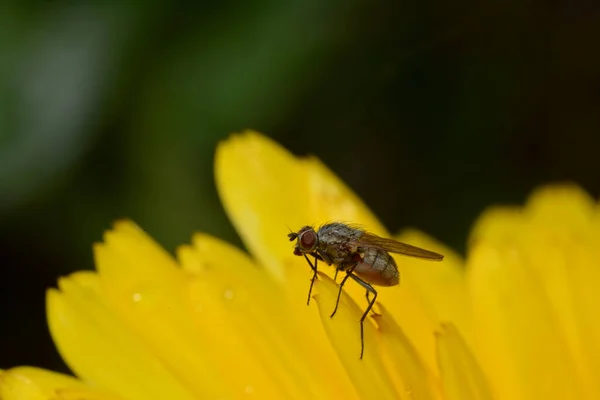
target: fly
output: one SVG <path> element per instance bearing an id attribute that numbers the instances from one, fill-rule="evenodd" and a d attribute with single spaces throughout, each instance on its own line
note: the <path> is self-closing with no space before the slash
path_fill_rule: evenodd
<path id="1" fill-rule="evenodd" d="M 332 222 L 322 226 L 317 230 L 310 226 L 304 226 L 297 232 L 291 232 L 287 235 L 290 241 L 296 240 L 293 253 L 298 256 L 304 256 L 313 272 L 308 294 L 307 306 L 309 304 L 312 290 L 317 274 L 317 264 L 319 260 L 335 267 L 335 280 L 339 271 L 346 273 L 340 284 L 335 306 L 331 318 L 336 314 L 342 290 L 348 278 L 352 279 L 365 289 L 368 305 L 360 320 L 361 346 L 360 358 L 362 359 L 364 351 L 364 333 L 363 324 L 366 317 L 376 301 L 377 292 L 372 286 L 394 286 L 399 284 L 399 273 L 396 262 L 389 253 L 395 253 L 437 262 L 443 260 L 443 255 L 394 240 L 381 237 L 357 227 L 338 222 Z M 312 256 L 315 260 L 313 264 L 308 256 Z"/>

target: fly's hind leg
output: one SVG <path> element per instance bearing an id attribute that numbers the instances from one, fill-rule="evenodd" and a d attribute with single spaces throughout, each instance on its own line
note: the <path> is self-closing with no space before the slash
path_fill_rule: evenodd
<path id="1" fill-rule="evenodd" d="M 364 321 L 369 312 L 372 308 L 376 300 L 377 296 L 377 291 L 369 284 L 357 276 L 353 274 L 348 275 L 355 281 L 369 292 L 374 295 L 367 308 L 363 314 L 360 320 L 361 347 L 360 359 L 364 358 L 363 357 L 364 349 Z M 367 299 L 368 295 L 367 293 Z"/>
<path id="2" fill-rule="evenodd" d="M 352 273 L 358 264 L 359 263 L 357 263 L 347 270 L 346 271 L 346 275 L 342 280 L 340 284 L 336 301 L 334 309 L 330 317 L 331 318 L 334 316 L 337 311 L 343 287 L 348 278 L 352 275 Z M 336 276 L 338 271 L 336 268 Z"/>
<path id="3" fill-rule="evenodd" d="M 381 253 L 377 252 L 373 261 L 372 260 L 372 265 L 376 265 L 378 259 Z M 369 297 L 370 291 L 367 287 L 366 294 L 366 299 L 368 304 L 371 304 L 371 301 Z M 380 314 L 379 314 L 373 310 L 370 311 L 376 316 L 380 316 Z"/>
<path id="4" fill-rule="evenodd" d="M 370 292 L 367 288 L 366 293 L 366 298 L 368 305 L 371 302 L 369 297 L 370 293 Z M 381 314 L 377 313 L 375 310 L 371 309 L 372 314 L 375 316 L 381 316 Z"/>

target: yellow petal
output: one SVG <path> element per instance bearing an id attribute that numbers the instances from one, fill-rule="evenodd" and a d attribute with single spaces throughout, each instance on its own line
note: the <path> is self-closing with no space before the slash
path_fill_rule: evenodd
<path id="1" fill-rule="evenodd" d="M 29 367 L 17 367 L 4 371 L 0 371 L 0 399 L 5 400 L 115 400 L 119 400 L 117 396 L 88 387 L 81 382 L 69 376 L 37 368 Z"/>
<path id="2" fill-rule="evenodd" d="M 493 388 L 500 398 L 518 399 L 550 399 L 581 398 L 581 383 L 575 373 L 575 365 L 547 296 L 541 284 L 526 266 L 528 262 L 519 247 L 502 247 L 479 241 L 468 258 L 468 285 L 471 296 L 471 306 L 473 310 L 474 335 L 478 340 L 474 344 L 484 370 L 488 371 Z"/>
<path id="3" fill-rule="evenodd" d="M 401 393 L 405 393 L 409 398 L 420 399 L 442 399 L 439 381 L 422 358 L 407 336 L 382 304 L 380 307 L 379 315 L 373 316 L 377 323 L 382 345 L 384 350 L 382 355 L 384 359 L 389 366 L 390 375 L 395 379 Z"/>
<path id="4" fill-rule="evenodd" d="M 308 209 L 314 223 L 320 224 L 331 221 L 338 221 L 361 225 L 376 234 L 387 236 L 387 231 L 374 215 L 356 194 L 319 160 L 315 157 L 298 160 L 304 165 L 304 170 L 308 177 L 308 190 L 304 196 L 310 200 Z"/>
<path id="5" fill-rule="evenodd" d="M 546 235 L 556 234 L 564 230 L 571 232 L 584 232 L 590 229 L 594 220 L 595 205 L 591 197 L 578 187 L 570 185 L 548 185 L 537 190 L 528 199 L 527 206 L 523 209 L 516 207 L 493 207 L 483 213 L 478 220 L 472 231 L 470 242 L 476 243 L 479 239 L 497 243 L 510 243 L 530 225 L 543 230 Z"/>
<path id="6" fill-rule="evenodd" d="M 225 210 L 247 248 L 276 279 L 284 280 L 285 275 L 282 260 L 293 260 L 292 248 L 286 236 L 290 229 L 296 230 L 304 225 L 320 222 L 312 220 L 306 205 L 311 201 L 307 191 L 307 174 L 301 164 L 292 155 L 269 139 L 255 132 L 247 131 L 232 137 L 219 145 L 215 158 L 215 178 L 218 191 Z"/>
<path id="7" fill-rule="evenodd" d="M 596 242 L 593 246 L 581 247 L 577 246 L 570 254 L 569 265 L 575 266 L 569 270 L 569 281 L 571 288 L 574 325 L 571 326 L 572 330 L 567 330 L 569 343 L 571 344 L 573 353 L 578 363 L 578 371 L 585 380 L 588 393 L 587 398 L 600 398 L 600 382 L 597 378 L 600 374 L 600 321 L 598 317 L 598 304 L 600 304 L 600 269 L 597 262 L 600 258 L 600 243 Z"/>
<path id="8" fill-rule="evenodd" d="M 296 230 L 305 225 L 319 225 L 332 220 L 338 220 L 361 224 L 375 232 L 384 233 L 383 229 L 376 219 L 352 192 L 315 158 L 302 159 L 297 158 L 273 141 L 255 132 L 247 131 L 233 136 L 219 145 L 215 160 L 215 179 L 222 203 L 229 217 L 249 251 L 279 280 L 286 280 L 286 267 L 298 268 L 299 261 L 292 253 L 292 247 L 286 236 L 290 229 Z"/>
<path id="9" fill-rule="evenodd" d="M 115 230 L 106 234 L 106 244 L 94 246 L 95 256 L 101 282 L 102 292 L 108 303 L 126 325 L 138 338 L 185 387 L 195 396 L 215 397 L 216 398 L 230 396 L 232 391 L 227 382 L 228 374 L 213 367 L 214 348 L 198 340 L 199 333 L 193 319 L 194 315 L 184 274 L 173 259 L 141 230 L 131 223 L 124 222 L 116 225 Z"/>
<path id="10" fill-rule="evenodd" d="M 582 390 L 594 398 L 600 394 L 600 384 L 595 377 L 600 373 L 599 355 L 600 343 L 595 338 L 600 337 L 600 324 L 593 315 L 599 299 L 595 289 L 600 283 L 595 260 L 600 259 L 600 226 L 595 224 L 596 207 L 590 197 L 578 187 L 570 185 L 553 185 L 538 189 L 533 194 L 524 209 L 510 208 L 494 208 L 485 213 L 478 222 L 473 235 L 474 243 L 483 242 L 500 249 L 514 249 L 523 261 L 522 265 L 530 280 L 535 281 L 550 313 L 555 320 L 556 335 L 561 336 L 572 359 L 572 371 L 581 382 Z"/>
<path id="11" fill-rule="evenodd" d="M 362 398 L 387 399 L 408 398 L 402 393 L 397 392 L 381 358 L 381 348 L 377 330 L 368 318 L 364 323 L 364 357 L 359 359 L 361 346 L 359 321 L 363 312 L 353 300 L 344 291 L 340 298 L 338 310 L 334 317 L 330 318 L 331 313 L 335 303 L 338 292 L 338 286 L 324 274 L 320 274 L 320 280 L 315 283 L 318 292 L 315 296 L 323 324 L 328 335 L 330 342 L 347 371 L 354 385 Z"/>
<path id="12" fill-rule="evenodd" d="M 600 276 L 597 271 L 597 261 L 600 257 L 600 227 L 594 227 L 594 217 L 596 206 L 592 198 L 579 187 L 566 184 L 548 186 L 536 190 L 529 199 L 524 211 L 524 216 L 529 222 L 519 237 L 529 262 L 528 266 L 547 294 L 549 302 L 558 321 L 559 331 L 563 336 L 573 358 L 575 374 L 583 381 L 583 390 L 589 392 L 589 398 L 597 398 L 600 394 L 600 385 L 596 376 L 600 372 L 598 358 L 600 323 L 593 315 L 599 299 L 596 288 L 600 285 Z"/>
<path id="13" fill-rule="evenodd" d="M 97 275 L 90 272 L 81 272 L 60 280 L 59 285 L 62 292 L 53 289 L 48 291 L 47 300 L 47 311 L 49 326 L 55 343 L 64 359 L 80 377 L 100 387 L 115 390 L 129 399 L 189 399 L 193 398 L 162 364 L 160 360 L 150 353 L 140 340 L 131 333 L 110 309 L 101 297 Z"/>
<path id="14" fill-rule="evenodd" d="M 398 266 L 404 277 L 403 282 L 412 287 L 418 293 L 419 299 L 427 310 L 433 314 L 437 321 L 452 321 L 462 329 L 467 323 L 465 287 L 464 264 L 463 258 L 454 251 L 423 233 L 414 229 L 404 230 L 397 240 L 429 250 L 436 251 L 445 256 L 442 262 L 426 261 L 408 257 L 397 257 Z M 403 307 L 400 303 L 396 307 Z"/>
<path id="15" fill-rule="evenodd" d="M 220 356 L 216 361 L 221 369 L 228 368 L 237 372 L 231 378 L 234 387 L 251 388 L 252 394 L 260 398 L 300 398 L 307 394 L 298 379 L 294 379 L 294 372 L 299 360 L 289 359 L 275 350 L 282 341 L 278 336 L 279 332 L 272 328 L 278 318 L 278 313 L 280 305 L 277 287 L 270 281 L 260 279 L 259 272 L 247 259 L 223 252 L 205 255 L 196 248 L 219 250 L 218 244 L 210 243 L 205 236 L 196 235 L 194 241 L 197 248 L 185 247 L 180 249 L 180 253 L 188 252 L 187 256 L 182 257 L 183 268 L 194 273 L 189 289 L 192 303 L 196 311 L 195 320 L 201 325 L 211 327 L 202 331 L 199 340 L 219 350 Z M 202 271 L 194 271 L 194 265 L 188 266 L 186 259 L 191 260 L 190 251 L 197 262 L 202 264 Z M 238 263 L 230 264 L 231 260 L 237 258 Z"/>
<path id="16" fill-rule="evenodd" d="M 203 340 L 209 343 L 228 343 L 227 349 L 222 350 L 220 362 L 228 364 L 231 369 L 235 368 L 245 384 L 256 388 L 254 392 L 258 398 L 356 398 L 352 386 L 324 337 L 320 342 L 314 334 L 320 326 L 306 329 L 307 322 L 288 302 L 278 283 L 251 261 L 247 255 L 232 246 L 207 235 L 196 235 L 193 240 L 194 248 L 182 247 L 179 252 L 183 268 L 195 275 L 191 289 L 198 312 L 198 318 L 212 323 L 214 328 L 203 332 Z M 264 390 L 270 386 L 279 386 L 279 396 L 269 395 Z"/>
<path id="17" fill-rule="evenodd" d="M 378 289 L 381 294 L 381 304 L 386 305 L 393 317 L 403 328 L 427 364 L 428 368 L 437 374 L 434 333 L 441 321 L 452 321 L 461 328 L 466 329 L 468 318 L 466 311 L 466 300 L 463 261 L 461 257 L 453 251 L 435 240 L 416 230 L 408 229 L 396 238 L 403 242 L 443 254 L 445 259 L 441 262 L 435 262 L 400 256 L 395 256 L 400 274 L 400 287 Z"/>
<path id="18" fill-rule="evenodd" d="M 439 382 L 430 369 L 423 360 L 406 335 L 399 326 L 383 305 L 380 305 L 380 315 L 375 317 L 377 322 L 383 348 L 383 357 L 388 361 L 390 374 L 401 382 L 401 388 L 402 392 L 408 394 L 408 398 L 421 399 L 442 399 L 441 395 Z"/>
<path id="19" fill-rule="evenodd" d="M 489 243 L 496 243 L 500 244 L 514 241 L 515 234 L 522 230 L 526 222 L 523 218 L 523 214 L 521 209 L 517 207 L 492 207 L 481 214 L 473 228 L 469 240 L 469 247 L 473 247 L 477 245 L 479 241 L 485 241 Z"/>
<path id="20" fill-rule="evenodd" d="M 549 227 L 564 228 L 574 231 L 578 231 L 582 229 L 587 229 L 591 224 L 593 215 L 595 208 L 595 203 L 591 196 L 579 187 L 571 184 L 563 184 L 561 185 L 550 185 L 542 187 L 533 192 L 529 198 L 526 207 L 525 212 L 530 219 L 538 223 L 543 224 Z"/>
<path id="21" fill-rule="evenodd" d="M 481 370 L 479 365 L 453 324 L 444 324 L 436 336 L 437 340 L 437 356 L 440 367 L 445 397 L 446 400 L 492 400 L 494 397 L 486 378 Z"/>

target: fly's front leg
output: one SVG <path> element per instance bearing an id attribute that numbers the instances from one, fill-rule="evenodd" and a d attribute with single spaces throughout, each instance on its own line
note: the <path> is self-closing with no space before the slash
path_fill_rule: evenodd
<path id="1" fill-rule="evenodd" d="M 315 259 L 314 266 L 306 254 L 303 255 L 313 271 L 313 275 L 311 281 L 309 289 L 307 301 L 307 305 L 309 305 L 312 291 L 314 283 L 317 277 L 317 265 L 318 259 L 315 255 Z"/>

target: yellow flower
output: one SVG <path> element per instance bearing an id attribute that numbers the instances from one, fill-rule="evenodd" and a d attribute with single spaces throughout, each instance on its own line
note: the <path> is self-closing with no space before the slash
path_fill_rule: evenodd
<path id="1" fill-rule="evenodd" d="M 332 220 L 351 221 L 382 235 L 389 234 L 354 194 L 315 158 L 297 158 L 258 133 L 244 132 L 221 144 L 216 155 L 216 182 L 226 210 L 252 256 L 204 233 L 194 236 L 191 245 L 181 247 L 174 259 L 132 222 L 120 221 L 94 249 L 97 272 L 78 272 L 59 280 L 59 288 L 49 290 L 47 297 L 48 323 L 57 347 L 78 379 L 31 367 L 18 367 L 0 372 L 0 399 L 102 400 L 107 399 L 380 399 L 600 399 L 600 323 L 597 315 L 600 296 L 600 211 L 597 204 L 579 188 L 565 184 L 536 190 L 524 208 L 499 207 L 486 211 L 473 229 L 466 261 L 441 244 L 414 229 L 401 233 L 397 239 L 446 255 L 442 263 L 397 257 L 401 278 L 400 287 L 380 288 L 376 313 L 365 325 L 365 355 L 361 361 L 359 319 L 366 305 L 363 289 L 347 283 L 336 317 L 330 318 L 337 292 L 330 268 L 322 268 L 310 306 L 305 306 L 311 271 L 302 258 L 294 256 L 286 235 L 288 230 Z"/>

